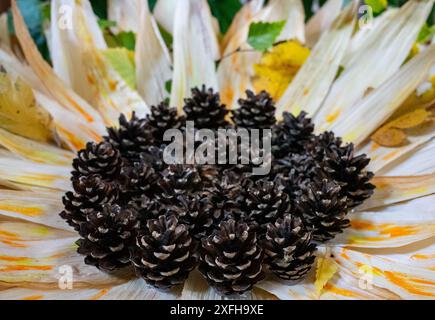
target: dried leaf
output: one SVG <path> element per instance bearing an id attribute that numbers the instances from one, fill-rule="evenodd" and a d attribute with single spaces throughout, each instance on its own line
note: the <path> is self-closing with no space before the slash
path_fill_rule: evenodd
<path id="1" fill-rule="evenodd" d="M 397 147 L 403 145 L 407 139 L 407 135 L 404 129 L 408 129 L 415 128 L 431 120 L 431 113 L 425 109 L 421 108 L 407 113 L 389 122 L 383 126 L 372 135 L 371 139 L 375 142 L 382 146 L 387 147 Z"/>
<path id="2" fill-rule="evenodd" d="M 287 41 L 274 46 L 271 50 L 263 54 L 260 63 L 254 65 L 254 70 L 255 74 L 253 80 L 253 84 L 256 91 L 267 90 L 275 100 L 279 99 L 287 88 L 303 64 L 310 54 L 310 50 L 296 41 Z"/>
<path id="3" fill-rule="evenodd" d="M 15 80 L 10 77 L 4 70 L 0 70 L 0 127 L 15 134 L 41 142 L 46 142 L 52 139 L 53 135 L 53 124 L 52 119 L 49 113 L 36 103 L 32 89 L 28 86 L 19 78 Z"/>
<path id="4" fill-rule="evenodd" d="M 404 131 L 400 129 L 394 128 L 383 127 L 377 131 L 371 136 L 372 140 L 379 144 L 379 145 L 387 147 L 397 147 L 403 145 L 405 142 L 407 137 Z"/>
<path id="5" fill-rule="evenodd" d="M 431 114 L 430 112 L 424 109 L 418 109 L 416 110 L 408 113 L 391 122 L 389 126 L 400 129 L 407 129 L 416 127 L 430 120 Z"/>
<path id="6" fill-rule="evenodd" d="M 328 253 L 328 256 L 320 257 L 317 259 L 316 278 L 314 285 L 319 296 L 322 292 L 322 291 L 328 282 L 334 275 L 338 270 L 338 268 L 334 260 L 330 258 Z"/>

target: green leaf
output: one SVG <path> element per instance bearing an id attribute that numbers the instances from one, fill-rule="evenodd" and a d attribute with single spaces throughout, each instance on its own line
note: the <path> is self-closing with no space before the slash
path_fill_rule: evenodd
<path id="1" fill-rule="evenodd" d="M 270 23 L 266 22 L 255 22 L 250 25 L 249 30 L 248 39 L 248 43 L 256 50 L 261 51 L 265 51 L 273 45 L 280 34 L 286 23 L 286 21 L 278 21 Z"/>
<path id="2" fill-rule="evenodd" d="M 208 0 L 209 5 L 213 16 L 217 19 L 222 33 L 226 33 L 226 32 L 231 24 L 235 15 L 239 11 L 242 6 L 241 1 L 237 0 Z"/>
<path id="3" fill-rule="evenodd" d="M 172 89 L 172 81 L 171 79 L 165 82 L 165 88 L 168 93 L 171 93 Z"/>
<path id="4" fill-rule="evenodd" d="M 136 79 L 134 59 L 134 52 L 130 51 L 125 48 L 110 48 L 102 52 L 107 61 L 129 86 L 134 89 L 136 88 Z"/>
<path id="5" fill-rule="evenodd" d="M 121 32 L 115 36 L 117 40 L 118 46 L 127 48 L 129 50 L 134 51 L 135 49 L 136 40 L 136 36 L 134 32 L 128 31 L 130 32 Z"/>
<path id="6" fill-rule="evenodd" d="M 383 11 L 387 8 L 388 4 L 388 1 L 386 0 L 365 0 L 365 3 L 372 8 L 373 12 L 376 14 L 377 14 Z"/>
<path id="7" fill-rule="evenodd" d="M 116 21 L 103 19 L 99 19 L 98 22 L 99 27 L 103 30 L 108 29 L 106 28 L 116 27 L 117 25 Z"/>
<path id="8" fill-rule="evenodd" d="M 435 25 L 433 25 L 429 27 L 427 23 L 425 23 L 420 31 L 420 32 L 417 38 L 417 42 L 422 43 L 429 41 L 435 34 Z"/>
<path id="9" fill-rule="evenodd" d="M 172 34 L 171 34 L 159 24 L 158 23 L 158 27 L 161 35 L 167 47 L 167 48 L 171 49 L 173 44 L 173 38 Z"/>

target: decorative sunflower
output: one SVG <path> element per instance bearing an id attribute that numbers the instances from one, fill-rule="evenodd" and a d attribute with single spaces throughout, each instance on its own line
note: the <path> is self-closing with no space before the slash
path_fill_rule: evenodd
<path id="1" fill-rule="evenodd" d="M 377 16 L 361 16 L 357 1 L 328 0 L 306 23 L 303 4 L 298 0 L 252 0 L 243 5 L 230 23 L 215 20 L 207 0 L 158 0 L 151 11 L 147 1 L 108 1 L 108 20 L 97 19 L 89 0 L 51 0 L 44 27 L 51 62 L 44 60 L 27 27 L 16 0 L 11 2 L 15 36 L 8 35 L 6 13 L 0 17 L 0 299 L 317 299 L 432 299 L 435 295 L 435 188 L 433 107 L 435 102 L 435 40 L 433 28 L 425 24 L 435 2 L 431 0 L 409 1 L 400 8 L 376 8 Z M 194 136 L 206 128 L 216 136 L 207 146 L 224 162 L 201 164 L 186 158 L 184 163 L 166 163 L 165 154 L 172 142 L 165 138 L 169 130 L 181 133 L 181 151 L 189 150 L 190 122 L 195 123 Z M 261 132 L 257 156 L 244 152 L 237 143 L 227 145 L 236 154 L 232 162 L 220 149 L 222 132 L 240 130 L 250 133 Z M 271 169 L 259 175 L 254 173 L 261 159 Z M 265 156 L 270 139 L 270 157 Z"/>

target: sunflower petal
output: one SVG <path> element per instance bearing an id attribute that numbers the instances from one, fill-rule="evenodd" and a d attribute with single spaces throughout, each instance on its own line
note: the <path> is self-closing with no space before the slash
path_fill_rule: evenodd
<path id="1" fill-rule="evenodd" d="M 50 113 L 54 120 L 56 128 L 56 132 L 60 139 L 72 150 L 76 151 L 81 149 L 90 141 L 101 141 L 101 135 L 95 132 L 88 122 L 79 117 L 69 110 L 63 108 L 58 102 L 39 92 L 35 91 L 35 97 L 38 103 Z"/>
<path id="2" fill-rule="evenodd" d="M 66 238 L 74 236 L 74 232 L 57 229 L 48 227 L 43 225 L 16 220 L 9 220 L 5 217 L 0 216 L 0 242 L 5 243 L 9 243 L 13 242 L 22 244 L 29 241 L 33 241 L 50 240 Z M 0 260 L 3 258 L 0 254 Z"/>
<path id="3" fill-rule="evenodd" d="M 337 17 L 332 28 L 328 31 L 324 33 L 313 49 L 310 55 L 277 104 L 277 110 L 278 114 L 284 111 L 288 111 L 298 114 L 302 109 L 311 114 L 315 113 L 326 96 L 339 68 L 340 62 L 348 45 L 354 27 L 356 4 L 355 2 L 344 11 Z"/>
<path id="4" fill-rule="evenodd" d="M 89 1 L 85 0 L 78 2 L 70 0 L 57 0 L 52 3 L 61 7 L 63 3 L 69 3 L 74 19 L 73 28 L 65 28 L 61 31 L 55 22 L 51 29 L 59 29 L 62 41 L 58 41 L 59 46 L 53 47 L 53 51 L 58 51 L 63 52 L 70 51 L 76 60 L 64 59 L 69 62 L 67 73 L 67 77 L 73 75 L 75 81 L 71 82 L 72 88 L 78 92 L 90 103 L 96 106 L 107 124 L 111 126 L 118 124 L 119 113 L 126 114 L 128 119 L 134 110 L 140 116 L 145 115 L 150 110 L 138 93 L 130 87 L 127 83 L 115 69 L 111 65 L 104 55 L 102 51 L 107 48 L 101 31 L 98 27 L 97 19 L 93 12 Z M 56 22 L 62 19 L 62 11 L 54 10 L 52 21 Z"/>
<path id="5" fill-rule="evenodd" d="M 161 26 L 168 32 L 173 33 L 174 29 L 174 20 L 177 3 L 177 0 L 157 0 L 154 9 L 153 13 L 156 19 Z"/>
<path id="6" fill-rule="evenodd" d="M 331 129 L 339 136 L 343 137 L 344 141 L 351 141 L 357 144 L 361 143 L 366 138 L 387 119 L 397 109 L 425 78 L 428 72 L 435 60 L 435 44 L 433 44 L 418 55 L 405 65 L 396 73 L 379 87 L 371 92 L 350 110 L 343 108 L 337 109 L 337 115 L 342 115 L 332 121 L 329 127 L 323 129 Z"/>
<path id="7" fill-rule="evenodd" d="M 42 164 L 26 160 L 22 160 L 6 158 L 0 158 L 0 176 L 4 179 L 12 182 L 55 189 L 66 190 L 70 190 L 70 182 L 69 180 L 71 168 L 64 166 Z"/>
<path id="8" fill-rule="evenodd" d="M 44 61 L 30 35 L 23 18 L 18 8 L 15 0 L 12 0 L 12 10 L 15 29 L 16 33 L 24 52 L 27 60 L 46 90 L 48 92 L 65 108 L 78 115 L 86 121 L 90 123 L 96 135 L 104 133 L 105 128 L 101 117 L 96 110 L 89 105 L 73 91 L 66 87 L 64 83 L 56 76 L 48 63 Z"/>
<path id="9" fill-rule="evenodd" d="M 8 20 L 7 13 L 2 13 L 0 16 L 0 47 L 5 49 L 9 49 L 10 47 L 10 39 L 8 25 Z"/>
<path id="10" fill-rule="evenodd" d="M 360 148 L 360 152 L 368 154 L 371 159 L 369 165 L 369 169 L 375 172 L 378 172 L 387 167 L 405 159 L 407 155 L 410 155 L 421 146 L 432 139 L 433 139 L 434 135 L 435 124 L 433 122 L 412 130 L 412 133 L 409 133 L 407 137 L 407 142 L 404 146 L 393 148 L 384 147 L 379 145 L 373 141 L 370 141 Z M 418 168 L 414 168 L 414 170 L 418 170 Z"/>
<path id="11" fill-rule="evenodd" d="M 0 214 L 5 216 L 28 221 L 55 228 L 71 231 L 72 229 L 67 225 L 65 221 L 60 218 L 59 214 L 63 209 L 61 198 L 62 198 L 62 193 L 58 191 L 40 191 L 36 192 L 21 190 L 1 190 L 0 197 Z"/>
<path id="12" fill-rule="evenodd" d="M 314 16 L 310 18 L 306 25 L 306 31 L 305 29 L 306 37 L 306 43 L 308 47 L 313 47 L 317 42 L 322 34 L 330 28 L 333 22 L 337 17 L 340 14 L 343 3 L 343 0 L 328 0 L 315 14 Z"/>
<path id="13" fill-rule="evenodd" d="M 0 250 L 4 259 L 0 259 L 0 282 L 8 286 L 16 286 L 35 287 L 43 285 L 49 288 L 58 288 L 58 283 L 62 276 L 61 268 L 66 266 L 71 268 L 73 272 L 73 279 L 75 288 L 90 288 L 103 285 L 114 285 L 126 282 L 132 276 L 128 270 L 122 270 L 118 276 L 114 276 L 100 271 L 93 266 L 86 265 L 84 262 L 84 257 L 77 253 L 75 242 L 78 237 L 71 237 L 53 240 L 33 241 L 22 242 L 18 241 L 0 242 Z"/>
<path id="14" fill-rule="evenodd" d="M 397 159 L 387 166 L 377 172 L 379 175 L 388 176 L 405 176 L 430 174 L 435 172 L 435 163 L 433 160 L 433 156 L 435 153 L 435 140 L 431 139 L 430 141 L 417 148 L 401 157 Z"/>
<path id="15" fill-rule="evenodd" d="M 394 247 L 398 247 L 433 237 L 435 234 L 435 213 L 430 206 L 435 200 L 435 196 L 431 195 L 404 203 L 386 207 L 378 210 L 367 212 L 358 212 L 351 215 L 351 227 L 345 230 L 344 233 L 335 238 L 331 243 L 335 245 L 340 245 L 354 247 L 370 247 L 375 248 Z"/>
<path id="16" fill-rule="evenodd" d="M 116 21 L 116 26 L 111 28 L 117 32 L 126 31 L 124 32 L 132 31 L 137 33 L 139 29 L 139 20 L 138 18 L 140 11 L 139 5 L 144 1 L 138 0 L 132 0 L 128 1 L 116 0 L 108 0 L 108 17 L 110 21 Z"/>
<path id="17" fill-rule="evenodd" d="M 169 53 L 159 31 L 156 23 L 149 11 L 147 2 L 142 1 L 139 6 L 140 12 L 140 25 L 137 38 L 135 55 L 136 67 L 136 75 L 138 91 L 148 104 L 155 105 L 164 100 L 168 95 L 165 85 L 172 75 L 170 58 Z"/>
<path id="18" fill-rule="evenodd" d="M 361 120 L 361 115 L 367 112 L 366 106 L 354 104 L 371 88 L 378 88 L 388 79 L 398 80 L 391 78 L 399 69 L 407 57 L 425 20 L 431 10 L 433 1 L 409 1 L 399 11 L 392 22 L 382 28 L 376 30 L 376 37 L 373 36 L 372 42 L 363 44 L 365 46 L 356 52 L 332 87 L 319 112 L 314 119 L 319 132 L 331 129 L 338 129 L 339 124 L 348 123 L 350 117 L 354 117 L 352 121 L 358 116 Z M 411 88 L 415 77 L 421 71 L 411 72 L 406 66 L 402 69 L 408 72 L 401 75 L 403 80 L 409 80 Z M 383 85 L 386 90 L 394 90 L 393 99 L 402 87 L 395 88 L 390 82 L 390 87 Z M 391 111 L 392 107 L 388 107 L 378 101 L 376 110 L 386 110 Z M 431 59 L 430 54 L 434 55 L 432 51 L 427 53 L 426 62 Z M 394 100 L 383 91 L 383 95 L 389 100 Z M 370 128 L 365 131 L 374 130 Z M 365 124 L 366 119 L 362 120 Z"/>
<path id="19" fill-rule="evenodd" d="M 190 273 L 190 274 L 184 285 L 180 298 L 183 300 L 234 300 L 232 299 L 241 300 L 252 300 L 250 299 L 259 300 L 274 300 L 278 298 L 264 290 L 258 288 L 254 288 L 251 292 L 245 294 L 238 297 L 230 297 L 222 296 L 215 291 L 212 287 L 210 287 L 200 273 L 196 269 Z"/>
<path id="20" fill-rule="evenodd" d="M 435 174 L 431 174 L 427 175 L 415 176 L 376 177 L 371 181 L 376 187 L 374 195 L 363 204 L 357 208 L 360 211 L 383 206 L 407 200 L 409 200 L 421 197 L 435 193 Z"/>
<path id="21" fill-rule="evenodd" d="M 71 152 L 46 144 L 37 142 L 32 140 L 15 135 L 5 130 L 0 129 L 0 145 L 21 156 L 30 160 L 41 163 L 63 165 L 70 165 L 74 156 Z"/>
<path id="22" fill-rule="evenodd" d="M 213 29 L 210 8 L 205 0 L 192 1 L 184 0 L 179 0 L 177 3 L 174 25 L 174 67 L 171 98 L 171 105 L 177 107 L 180 113 L 182 111 L 183 103 L 183 99 L 190 95 L 190 89 L 204 84 L 208 87 L 218 89 L 217 77 L 215 71 L 215 62 L 219 57 L 219 49 L 216 35 Z"/>
<path id="23" fill-rule="evenodd" d="M 359 278 L 363 275 L 374 285 L 391 291 L 404 299 L 432 299 L 435 295 L 435 272 L 418 268 L 392 261 L 391 260 L 359 252 L 344 248 L 336 247 L 332 251 L 337 262 L 343 269 Z"/>
<path id="24" fill-rule="evenodd" d="M 0 299 L 9 300 L 120 300 L 124 299 L 135 300 L 173 300 L 178 297 L 176 293 L 172 292 L 163 292 L 149 286 L 141 279 L 135 279 L 122 284 L 101 289 L 78 289 L 64 290 L 50 290 L 34 289 L 14 288 L 2 291 L 0 291 Z"/>

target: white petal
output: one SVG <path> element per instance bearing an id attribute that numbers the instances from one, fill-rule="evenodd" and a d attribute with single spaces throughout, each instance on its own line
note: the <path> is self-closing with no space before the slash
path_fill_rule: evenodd
<path id="1" fill-rule="evenodd" d="M 303 109 L 311 115 L 315 113 L 326 96 L 339 68 L 340 62 L 348 45 L 354 27 L 355 19 L 355 13 L 356 7 L 354 3 L 342 12 L 334 22 L 334 26 L 328 31 L 324 33 L 313 49 L 310 55 L 301 68 L 277 104 L 277 112 L 289 111 L 297 114 Z"/>
<path id="2" fill-rule="evenodd" d="M 334 21 L 341 11 L 341 8 L 343 4 L 343 0 L 328 0 L 315 14 L 314 16 L 310 18 L 306 25 L 305 31 L 306 35 L 306 43 L 309 47 L 313 47 L 317 42 L 321 35 L 329 29 Z"/>
<path id="3" fill-rule="evenodd" d="M 351 117 L 368 113 L 372 116 L 372 111 L 391 109 L 384 103 L 377 102 L 376 108 L 370 107 L 370 112 L 362 105 L 354 105 L 358 100 L 362 98 L 369 88 L 377 88 L 394 75 L 406 59 L 413 45 L 418 34 L 432 7 L 431 2 L 415 2 L 411 1 L 402 7 L 390 24 L 384 24 L 382 28 L 374 30 L 376 37 L 372 37 L 369 42 L 365 42 L 364 46 L 354 54 L 340 76 L 335 82 L 330 91 L 318 114 L 314 118 L 317 131 L 321 132 L 329 129 L 337 130 L 337 124 L 349 123 Z M 397 87 L 390 86 L 387 90 L 394 90 L 395 95 L 403 89 L 397 83 Z M 413 73 L 403 75 L 410 83 L 410 88 L 413 80 Z M 390 94 L 387 100 L 394 100 Z M 366 119 L 360 120 L 365 125 Z M 367 132 L 372 128 L 366 128 Z"/>
<path id="4" fill-rule="evenodd" d="M 149 11 L 147 1 L 142 1 L 138 8 L 140 11 L 140 23 L 137 36 L 135 53 L 136 67 L 136 74 L 138 90 L 141 95 L 149 105 L 156 105 L 165 99 L 168 95 L 165 86 L 166 82 L 170 79 L 172 75 L 170 58 L 168 50 L 161 36 L 155 21 Z"/>
<path id="5" fill-rule="evenodd" d="M 175 16 L 174 37 L 174 67 L 171 98 L 171 106 L 177 106 L 181 112 L 183 105 L 183 99 L 190 95 L 190 89 L 196 86 L 200 86 L 204 84 L 217 90 L 218 88 L 217 79 L 215 69 L 215 61 L 219 56 L 219 50 L 216 35 L 212 26 L 212 19 L 209 6 L 205 0 L 192 1 L 186 0 L 179 0 L 177 3 L 177 8 Z"/>

